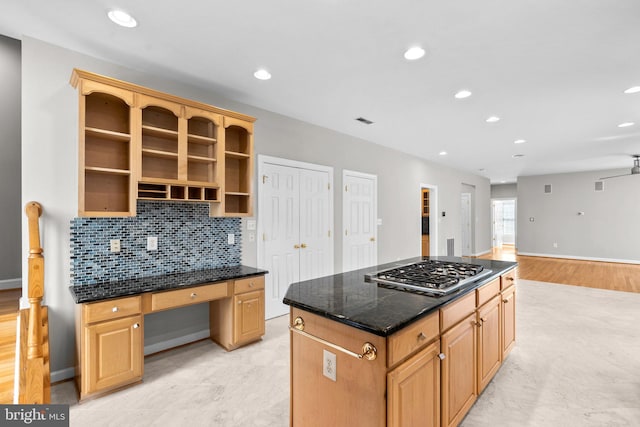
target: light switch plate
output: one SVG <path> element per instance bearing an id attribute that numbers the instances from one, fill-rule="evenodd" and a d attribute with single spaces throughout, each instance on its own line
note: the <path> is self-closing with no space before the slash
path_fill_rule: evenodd
<path id="1" fill-rule="evenodd" d="M 228 236 L 228 244 L 231 245 L 235 244 L 235 235 L 233 233 L 229 233 Z"/>
<path id="2" fill-rule="evenodd" d="M 256 220 L 247 220 L 247 230 L 256 230 Z"/>

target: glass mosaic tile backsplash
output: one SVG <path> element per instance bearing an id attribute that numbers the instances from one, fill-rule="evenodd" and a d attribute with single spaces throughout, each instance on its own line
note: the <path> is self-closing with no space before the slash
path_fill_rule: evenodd
<path id="1" fill-rule="evenodd" d="M 71 222 L 71 285 L 85 285 L 98 282 L 113 281 L 172 273 L 239 265 L 241 260 L 241 218 L 210 218 L 208 204 L 169 202 L 137 201 L 137 217 L 113 218 L 74 218 Z M 158 250 L 147 252 L 147 239 L 150 235 L 158 238 Z M 119 253 L 110 252 L 110 239 L 120 239 L 121 249 Z M 227 238 L 228 233 L 235 234 L 235 244 L 229 246 Z"/>

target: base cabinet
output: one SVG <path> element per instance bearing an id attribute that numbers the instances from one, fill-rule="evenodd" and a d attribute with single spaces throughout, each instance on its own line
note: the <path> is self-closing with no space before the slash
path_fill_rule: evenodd
<path id="1" fill-rule="evenodd" d="M 440 427 L 440 357 L 440 341 L 436 341 L 391 372 L 387 376 L 387 412 L 388 426 L 399 427 Z"/>
<path id="2" fill-rule="evenodd" d="M 502 359 L 504 360 L 515 345 L 516 335 L 516 286 L 511 286 L 502 292 L 501 307 L 502 322 L 501 343 Z"/>
<path id="3" fill-rule="evenodd" d="M 458 324 L 441 336 L 442 353 L 445 357 L 442 362 L 442 427 L 457 426 L 477 399 L 477 370 L 476 362 L 477 342 L 475 313 L 465 318 Z"/>
<path id="4" fill-rule="evenodd" d="M 498 371 L 501 365 L 502 356 L 501 341 L 501 300 L 499 294 L 478 309 L 477 314 L 478 336 L 478 358 L 477 362 L 478 370 L 478 394 L 480 394 Z"/>

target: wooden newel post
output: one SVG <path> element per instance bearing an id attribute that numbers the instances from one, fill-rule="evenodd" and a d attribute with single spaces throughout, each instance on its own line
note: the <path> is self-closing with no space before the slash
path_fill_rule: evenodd
<path id="1" fill-rule="evenodd" d="M 44 293 L 44 265 L 43 250 L 40 243 L 39 218 L 43 212 L 40 204 L 36 202 L 29 202 L 25 207 L 25 211 L 28 218 L 29 240 L 28 273 L 28 295 L 29 307 L 27 343 L 27 374 L 30 378 L 27 382 L 27 388 L 32 392 L 37 390 L 36 395 L 42 396 L 43 355 L 42 316 L 42 301 Z M 34 403 L 42 403 L 40 396 Z"/>

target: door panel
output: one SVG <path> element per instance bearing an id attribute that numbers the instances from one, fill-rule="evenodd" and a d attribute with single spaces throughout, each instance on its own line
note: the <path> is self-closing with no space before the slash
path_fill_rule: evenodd
<path id="1" fill-rule="evenodd" d="M 344 184 L 343 209 L 344 227 L 343 272 L 371 266 L 377 264 L 377 240 L 376 219 L 377 215 L 376 208 L 376 186 L 377 176 L 369 175 L 345 172 L 343 176 Z"/>
<path id="2" fill-rule="evenodd" d="M 300 269 L 300 280 L 306 280 L 330 274 L 332 270 L 332 260 L 328 259 L 330 251 L 329 214 L 328 210 L 330 190 L 328 173 L 317 171 L 301 169 L 300 174 Z"/>

